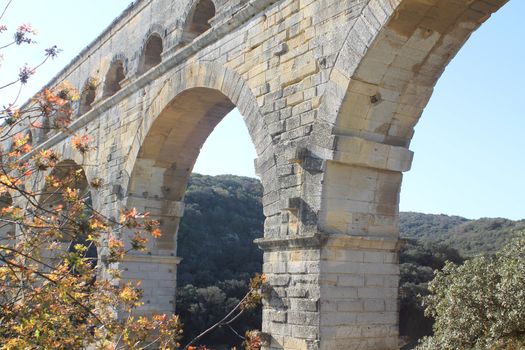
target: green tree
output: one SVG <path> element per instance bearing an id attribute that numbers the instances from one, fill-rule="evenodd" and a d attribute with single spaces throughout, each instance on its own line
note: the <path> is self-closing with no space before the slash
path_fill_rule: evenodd
<path id="1" fill-rule="evenodd" d="M 425 298 L 426 314 L 435 318 L 434 335 L 423 339 L 417 350 L 433 349 L 452 350 L 521 349 L 525 348 L 525 235 L 522 234 L 503 247 L 495 256 L 478 256 L 459 266 L 448 262 L 429 285 L 430 294 Z"/>
<path id="2" fill-rule="evenodd" d="M 407 342 L 407 348 L 413 348 L 421 337 L 431 335 L 434 321 L 432 317 L 426 317 L 424 313 L 424 308 L 421 301 L 421 296 L 429 295 L 428 284 L 434 277 L 434 271 L 442 269 L 447 260 L 456 263 L 462 263 L 463 259 L 455 249 L 434 242 L 424 241 L 410 240 L 405 242 L 400 252 L 400 334 Z"/>

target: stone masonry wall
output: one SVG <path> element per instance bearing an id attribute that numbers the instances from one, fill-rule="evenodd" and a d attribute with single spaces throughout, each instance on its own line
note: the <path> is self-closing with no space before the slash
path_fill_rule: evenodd
<path id="1" fill-rule="evenodd" d="M 99 80 L 92 105 L 77 115 L 70 129 L 93 136 L 96 150 L 83 158 L 72 150 L 69 135 L 56 133 L 34 135 L 36 149 L 51 148 L 84 167 L 88 182 L 96 176 L 105 180 L 102 189 L 93 192 L 94 207 L 110 217 L 117 217 L 122 208 L 133 206 L 150 213 L 162 221 L 163 238 L 151 246 L 151 254 L 132 255 L 124 265 L 124 280 L 142 280 L 146 305 L 141 312 L 175 312 L 176 274 L 177 266 L 176 241 L 178 226 L 184 210 L 184 192 L 189 174 L 208 135 L 229 111 L 236 106 L 243 116 L 257 152 L 255 167 L 264 187 L 265 235 L 257 242 L 265 252 L 263 269 L 270 282 L 271 292 L 263 307 L 263 331 L 269 335 L 265 349 L 313 350 L 318 349 L 397 349 L 398 207 L 402 172 L 409 171 L 413 155 L 408 149 L 414 127 L 443 69 L 469 36 L 485 20 L 507 1 L 491 0 L 214 0 L 215 14 L 209 21 L 211 28 L 188 43 L 181 42 L 198 0 L 139 0 L 130 7 L 49 84 L 53 86 L 66 79 L 81 91 L 90 77 Z M 161 63 L 145 72 L 140 66 L 150 35 L 162 38 Z M 113 74 L 122 63 L 124 78 L 112 95 L 106 96 Z"/>

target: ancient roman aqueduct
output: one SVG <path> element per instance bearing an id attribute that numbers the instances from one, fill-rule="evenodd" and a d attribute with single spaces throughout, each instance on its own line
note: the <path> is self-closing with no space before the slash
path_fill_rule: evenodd
<path id="1" fill-rule="evenodd" d="M 227 113 L 236 106 L 243 116 L 259 157 L 254 163 L 264 187 L 265 234 L 257 243 L 264 251 L 264 269 L 274 291 L 263 312 L 263 331 L 270 335 L 266 349 L 398 349 L 398 204 L 402 173 L 411 169 L 412 152 L 408 149 L 415 126 L 443 70 L 473 31 L 507 0 L 139 0 L 130 7 L 49 84 L 53 86 L 66 79 L 83 92 L 71 129 L 85 130 L 96 139 L 97 149 L 84 159 L 72 149 L 68 134 L 50 132 L 32 136 L 35 147 L 56 149 L 73 166 L 83 166 L 88 179 L 100 177 L 106 180 L 102 189 L 93 193 L 93 206 L 110 217 L 117 216 L 123 206 L 151 212 L 162 221 L 163 236 L 152 248 L 152 255 L 132 255 L 124 265 L 126 279 L 141 279 L 146 302 L 142 312 L 174 312 L 177 268 L 176 239 L 188 176 L 206 138 Z M 82 89 L 96 77 L 102 82 L 97 89 Z"/>

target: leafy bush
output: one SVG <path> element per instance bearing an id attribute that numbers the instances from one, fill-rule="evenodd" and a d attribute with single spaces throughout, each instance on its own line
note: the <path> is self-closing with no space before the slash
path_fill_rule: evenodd
<path id="1" fill-rule="evenodd" d="M 521 349 L 525 347 L 525 235 L 519 235 L 494 256 L 479 256 L 467 261 L 462 266 L 448 262 L 429 285 L 430 294 L 425 298 L 426 314 L 435 318 L 434 336 L 425 338 L 417 350 L 433 349 L 453 350 L 458 349 L 480 350 L 499 349 Z"/>

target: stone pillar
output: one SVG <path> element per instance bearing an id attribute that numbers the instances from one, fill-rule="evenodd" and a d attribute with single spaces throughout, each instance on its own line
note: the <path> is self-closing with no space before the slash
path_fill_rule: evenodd
<path id="1" fill-rule="evenodd" d="M 313 163 L 306 161 L 308 153 L 304 148 L 286 143 L 279 146 L 282 150 L 278 157 L 259 158 L 256 162 L 256 169 L 262 180 L 265 193 L 263 197 L 264 213 L 266 217 L 264 238 L 255 241 L 264 251 L 263 273 L 268 277 L 269 289 L 263 305 L 263 321 L 262 330 L 267 336 L 263 348 L 267 350 L 288 349 L 295 350 L 318 349 L 320 319 L 319 315 L 320 293 L 321 240 L 316 228 L 317 217 L 309 193 L 317 192 L 316 197 L 320 197 L 320 187 L 308 192 L 309 184 L 321 182 L 322 172 L 320 167 L 308 169 Z"/>
<path id="2" fill-rule="evenodd" d="M 354 137 L 337 136 L 334 149 L 330 160 L 319 159 L 309 150 L 298 148 L 283 152 L 283 166 L 277 162 L 280 201 L 275 202 L 273 210 L 265 207 L 267 218 L 264 239 L 256 241 L 265 252 L 263 269 L 269 280 L 270 292 L 263 312 L 263 332 L 270 334 L 265 349 L 308 350 L 398 350 L 398 284 L 399 278 L 398 255 L 399 242 L 397 225 L 399 195 L 402 173 L 410 168 L 412 153 L 404 148 L 380 144 Z"/>
<path id="3" fill-rule="evenodd" d="M 265 250 L 263 270 L 267 277 L 270 287 L 268 298 L 264 301 L 263 316 L 263 332 L 271 335 L 267 340 L 264 349 L 275 350 L 279 349 L 296 350 L 313 350 L 319 348 L 320 313 L 320 303 L 321 299 L 320 280 L 321 254 L 319 236 L 278 239 L 267 239 L 259 240 L 258 244 Z"/>
<path id="4" fill-rule="evenodd" d="M 321 249 L 320 304 L 320 334 L 321 344 L 320 349 L 327 350 L 349 350 L 358 349 L 391 350 L 398 349 L 398 288 L 399 276 L 397 239 L 342 236 L 330 236 Z"/>
<path id="5" fill-rule="evenodd" d="M 399 276 L 397 239 L 371 239 L 363 237 L 356 237 L 319 234 L 308 237 L 299 237 L 288 239 L 269 239 L 257 241 L 265 251 L 263 268 L 271 286 L 269 296 L 263 311 L 263 332 L 271 334 L 264 349 L 271 350 L 336 350 L 371 349 L 389 350 L 398 349 L 398 284 Z"/>
<path id="6" fill-rule="evenodd" d="M 122 267 L 122 274 L 123 282 L 132 281 L 141 281 L 140 287 L 143 291 L 143 298 L 144 305 L 137 310 L 139 314 L 174 314 L 175 308 L 177 266 L 182 259 L 176 256 L 176 250 L 177 232 L 184 208 L 184 203 L 156 198 L 146 198 L 135 196 L 128 196 L 125 201 L 129 207 L 133 207 L 142 213 L 148 213 L 151 219 L 159 220 L 161 224 L 160 228 L 162 233 L 160 238 L 150 240 L 148 251 L 144 253 L 132 251 L 127 255 Z M 126 236 L 125 243 L 130 244 Z"/>
<path id="7" fill-rule="evenodd" d="M 175 312 L 176 279 L 177 275 L 177 266 L 182 259 L 174 256 L 156 255 L 148 255 L 128 254 L 123 264 L 122 282 L 133 282 L 140 281 L 140 287 L 143 292 L 142 302 L 145 304 L 138 309 L 136 314 L 150 315 L 153 314 L 165 314 L 169 315 Z"/>
<path id="8" fill-rule="evenodd" d="M 410 169 L 413 154 L 405 148 L 382 144 L 356 137 L 337 136 L 333 159 L 327 162 L 323 182 L 322 207 L 319 219 L 320 230 L 327 236 L 321 250 L 320 350 L 349 349 L 391 350 L 398 349 L 398 289 L 399 277 L 398 254 L 399 243 L 398 220 L 398 210 L 402 173 Z"/>

